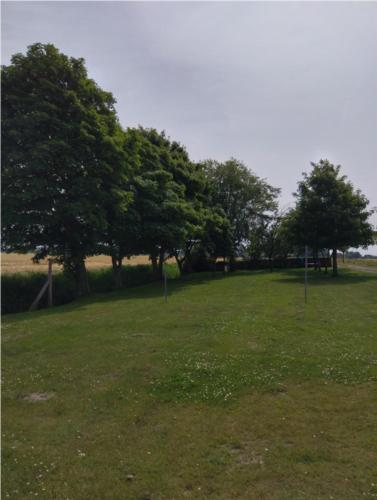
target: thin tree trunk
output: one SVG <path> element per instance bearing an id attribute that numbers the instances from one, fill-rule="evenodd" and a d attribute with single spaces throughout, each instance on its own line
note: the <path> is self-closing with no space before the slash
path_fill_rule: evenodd
<path id="1" fill-rule="evenodd" d="M 321 258 L 319 256 L 319 252 L 317 249 L 316 254 L 316 256 L 317 268 L 320 273 L 321 271 Z"/>
<path id="2" fill-rule="evenodd" d="M 337 248 L 333 249 L 332 259 L 333 263 L 333 276 L 337 276 L 338 275 L 338 271 L 337 254 Z"/>
<path id="3" fill-rule="evenodd" d="M 175 253 L 175 259 L 179 269 L 180 275 L 182 275 L 182 272 L 184 259 L 179 259 L 179 258 Z"/>
<path id="4" fill-rule="evenodd" d="M 231 256 L 230 254 L 229 261 L 229 269 L 230 271 L 234 271 L 235 265 L 235 258 L 233 254 Z"/>
<path id="5" fill-rule="evenodd" d="M 116 257 L 112 256 L 112 261 L 113 275 L 114 285 L 115 289 L 119 289 L 122 288 L 123 284 L 122 275 L 122 258 L 118 259 Z"/>
<path id="6" fill-rule="evenodd" d="M 158 265 L 158 275 L 161 280 L 163 277 L 163 270 L 164 258 L 164 254 L 165 252 L 161 250 L 159 254 Z"/>
<path id="7" fill-rule="evenodd" d="M 270 249 L 269 255 L 270 267 L 270 271 L 273 271 L 274 267 L 274 246 L 273 243 Z"/>
<path id="8" fill-rule="evenodd" d="M 269 263 L 270 271 L 272 272 L 274 268 L 274 260 L 272 255 L 270 255 L 269 258 Z"/>
<path id="9" fill-rule="evenodd" d="M 158 263 L 157 256 L 155 255 L 151 255 L 152 270 L 155 277 L 158 277 Z"/>
<path id="10" fill-rule="evenodd" d="M 78 258 L 74 264 L 74 276 L 76 284 L 76 293 L 78 297 L 89 295 L 90 291 L 89 282 L 84 258 Z"/>
<path id="11" fill-rule="evenodd" d="M 317 271 L 318 269 L 318 260 L 317 255 L 318 255 L 316 250 L 314 248 L 312 252 L 312 253 L 314 261 L 314 270 Z"/>
<path id="12" fill-rule="evenodd" d="M 325 272 L 327 275 L 328 271 L 328 261 L 330 257 L 329 252 L 329 250 L 327 250 L 327 254 L 325 262 Z"/>

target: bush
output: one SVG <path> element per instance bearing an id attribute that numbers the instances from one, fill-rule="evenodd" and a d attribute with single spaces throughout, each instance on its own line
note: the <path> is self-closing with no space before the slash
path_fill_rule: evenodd
<path id="1" fill-rule="evenodd" d="M 24 272 L 22 273 L 3 274 L 1 282 L 1 304 L 2 314 L 14 313 L 28 310 L 42 287 L 46 280 L 46 274 L 39 272 Z M 62 273 L 58 273 L 53 275 L 53 289 L 54 303 L 58 305 L 70 302 L 75 298 L 75 285 L 72 279 Z M 40 308 L 47 306 L 47 293 L 40 301 Z"/>
<path id="2" fill-rule="evenodd" d="M 133 266 L 122 266 L 122 273 L 123 287 L 128 288 L 134 286 L 145 284 L 155 281 L 155 277 L 153 275 L 151 266 L 147 265 L 137 265 Z M 109 292 L 114 290 L 114 284 L 112 270 L 110 267 L 88 271 L 89 279 L 89 285 L 92 292 L 101 293 Z"/>
<path id="3" fill-rule="evenodd" d="M 27 311 L 45 282 L 47 277 L 46 273 L 36 272 L 26 272 L 22 273 L 3 274 L 2 278 L 1 289 L 1 298 L 2 314 L 6 314 Z M 75 300 L 75 284 L 72 278 L 63 273 L 57 273 L 53 275 L 53 297 L 54 305 L 61 305 Z M 156 280 L 150 265 L 138 265 L 134 266 L 123 266 L 122 273 L 124 288 L 132 287 L 149 283 Z M 111 268 L 104 268 L 88 271 L 89 284 L 92 292 L 97 293 L 106 293 L 114 290 L 113 277 Z M 179 274 L 176 264 L 168 264 L 166 267 L 167 276 L 171 279 L 177 278 Z M 43 308 L 47 306 L 47 293 L 40 302 L 39 308 Z"/>
<path id="4" fill-rule="evenodd" d="M 197 251 L 192 253 L 188 259 L 184 261 L 182 270 L 184 274 L 188 274 L 194 272 L 201 272 L 216 271 L 216 260 L 208 256 L 202 249 L 198 249 Z"/>

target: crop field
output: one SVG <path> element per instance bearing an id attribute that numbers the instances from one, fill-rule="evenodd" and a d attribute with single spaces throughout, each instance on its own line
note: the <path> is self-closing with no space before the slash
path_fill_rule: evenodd
<path id="1" fill-rule="evenodd" d="M 377 267 L 377 259 L 345 259 L 345 263 L 346 265 L 348 264 L 360 266 Z"/>
<path id="2" fill-rule="evenodd" d="M 3 253 L 1 253 L 1 267 L 2 273 L 12 273 L 30 271 L 47 271 L 48 264 L 46 259 L 38 263 L 33 263 L 32 258 L 34 254 Z M 87 269 L 97 269 L 111 266 L 111 258 L 106 255 L 99 255 L 97 256 L 89 257 L 86 261 Z M 140 255 L 141 256 L 136 256 L 129 259 L 125 259 L 124 263 L 128 265 L 147 264 L 150 262 L 148 256 Z M 60 266 L 54 264 L 54 270 L 61 270 Z"/>
<path id="3" fill-rule="evenodd" d="M 357 499 L 377 497 L 377 274 L 343 269 L 338 279 L 310 270 L 308 304 L 303 304 L 303 270 L 238 272 L 226 275 L 201 273 L 170 282 L 168 302 L 164 302 L 160 282 L 118 292 L 95 296 L 53 309 L 6 316 L 3 321 L 3 498 L 84 499 L 273 499 Z"/>

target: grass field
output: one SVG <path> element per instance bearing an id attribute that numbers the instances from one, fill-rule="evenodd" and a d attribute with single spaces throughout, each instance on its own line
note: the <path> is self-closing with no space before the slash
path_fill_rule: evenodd
<path id="1" fill-rule="evenodd" d="M 292 499 L 356 499 L 377 497 L 377 276 L 343 269 L 338 279 L 311 271 L 308 305 L 303 304 L 302 270 L 281 272 L 241 272 L 228 275 L 194 275 L 171 283 L 169 301 L 164 304 L 160 283 L 87 299 L 54 309 L 5 317 L 3 324 L 3 498 L 88 499 Z"/>

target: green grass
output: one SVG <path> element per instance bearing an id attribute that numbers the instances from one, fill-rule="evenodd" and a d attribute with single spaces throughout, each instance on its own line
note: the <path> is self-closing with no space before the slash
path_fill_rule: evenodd
<path id="1" fill-rule="evenodd" d="M 302 270 L 280 272 L 242 272 L 226 275 L 202 274 L 171 282 L 168 303 L 164 303 L 160 283 L 93 297 L 51 310 L 7 316 L 3 322 L 3 498 L 90 499 L 179 499 L 183 498 L 250 499 L 356 499 L 377 497 L 377 304 L 377 275 L 343 270 L 337 279 L 310 271 L 309 304 L 303 304 Z M 51 399 L 32 402 L 26 399 L 31 393 L 46 393 Z"/>
<path id="2" fill-rule="evenodd" d="M 7 272 L 2 276 L 1 283 L 1 310 L 3 315 L 6 314 L 23 312 L 28 310 L 46 281 L 46 273 L 25 271 L 27 272 Z M 54 305 L 61 305 L 74 301 L 76 296 L 75 284 L 72 276 L 67 275 L 58 270 L 53 277 L 53 301 Z M 157 280 L 154 276 L 150 265 L 126 265 L 122 267 L 122 273 L 123 287 L 127 288 L 147 284 Z M 93 268 L 88 271 L 88 278 L 90 290 L 95 293 L 104 293 L 114 291 L 113 273 L 111 267 L 104 268 Z M 165 271 L 170 279 L 174 279 L 179 277 L 179 271 L 176 264 L 165 264 Z M 39 303 L 39 309 L 47 307 L 47 292 Z"/>

